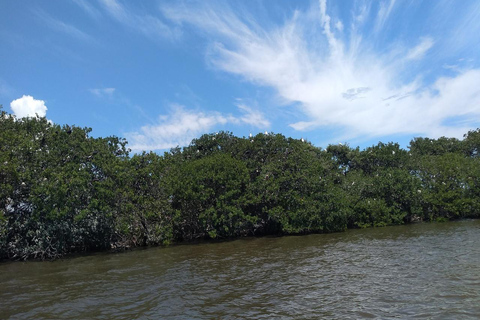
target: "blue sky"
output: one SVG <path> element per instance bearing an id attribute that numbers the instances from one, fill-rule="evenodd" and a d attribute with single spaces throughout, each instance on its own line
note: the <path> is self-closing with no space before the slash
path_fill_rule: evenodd
<path id="1" fill-rule="evenodd" d="M 23 1 L 0 1 L 0 102 L 5 110 L 20 117 L 38 114 L 58 123 L 92 127 L 94 136 L 119 136 L 127 138 L 132 151 L 151 150 L 162 151 L 178 145 L 183 146 L 202 134 L 225 130 L 241 137 L 267 131 L 305 139 L 320 147 L 340 142 L 363 148 L 379 142 L 399 141 L 404 148 L 414 136 L 427 136 L 433 138 L 444 136 L 461 138 L 464 133 L 480 126 L 480 0 L 470 0 L 304 1 L 163 1 L 75 0 Z"/>

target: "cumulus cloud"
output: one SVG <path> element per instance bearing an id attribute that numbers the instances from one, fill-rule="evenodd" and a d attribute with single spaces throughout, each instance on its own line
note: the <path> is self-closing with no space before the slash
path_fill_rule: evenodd
<path id="1" fill-rule="evenodd" d="M 17 118 L 32 117 L 36 117 L 37 115 L 40 117 L 45 117 L 47 109 L 43 100 L 38 100 L 29 95 L 23 95 L 21 98 L 14 100 L 10 103 L 10 107 Z"/>
<path id="2" fill-rule="evenodd" d="M 134 151 L 149 150 L 163 150 L 178 146 L 186 146 L 194 139 L 205 133 L 210 132 L 216 128 L 220 127 L 226 130 L 225 125 L 234 125 L 245 124 L 262 129 L 266 129 L 270 126 L 270 122 L 264 118 L 262 113 L 254 110 L 245 105 L 237 106 L 243 115 L 236 117 L 230 114 L 226 115 L 218 112 L 206 112 L 186 109 L 183 105 L 173 105 L 169 114 L 159 116 L 155 124 L 143 126 L 137 131 L 127 133 L 126 137 L 130 144 L 128 147 Z"/>
<path id="3" fill-rule="evenodd" d="M 374 37 L 364 37 L 360 31 L 368 16 L 376 16 L 375 24 L 371 28 L 380 34 L 396 8 L 396 0 L 380 2 L 377 14 L 371 13 L 372 6 L 362 5 L 352 11 L 353 20 L 349 27 L 341 27 L 327 12 L 327 0 L 320 0 L 318 4 L 305 12 L 297 11 L 280 25 L 266 28 L 260 26 L 253 17 L 243 12 L 241 16 L 236 14 L 229 7 L 201 4 L 193 8 L 182 6 L 164 8 L 164 15 L 180 25 L 191 24 L 211 40 L 207 56 L 209 62 L 217 69 L 240 76 L 252 83 L 273 88 L 281 99 L 293 108 L 298 108 L 304 119 L 289 125 L 296 130 L 310 130 L 321 127 L 335 128 L 339 139 L 367 138 L 397 134 L 425 134 L 430 136 L 447 135 L 459 136 L 469 128 L 447 126 L 448 118 L 465 115 L 480 117 L 480 69 L 466 69 L 450 77 L 440 76 L 428 83 L 423 82 L 422 70 L 416 69 L 424 57 L 436 45 L 432 37 L 421 35 L 413 45 L 392 41 L 390 46 L 375 51 Z M 341 37 L 335 33 L 343 30 Z"/>

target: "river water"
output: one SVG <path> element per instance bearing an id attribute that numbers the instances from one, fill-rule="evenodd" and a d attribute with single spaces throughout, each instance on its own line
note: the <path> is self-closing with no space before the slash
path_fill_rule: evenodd
<path id="1" fill-rule="evenodd" d="M 118 254 L 101 254 L 77 257 L 53 262 L 0 263 L 0 318 L 5 319 L 377 319 L 480 319 L 480 220 L 466 220 L 461 222 L 417 224 L 413 225 L 348 231 L 344 233 L 272 238 L 251 238 L 219 243 L 206 243 L 139 250 Z"/>

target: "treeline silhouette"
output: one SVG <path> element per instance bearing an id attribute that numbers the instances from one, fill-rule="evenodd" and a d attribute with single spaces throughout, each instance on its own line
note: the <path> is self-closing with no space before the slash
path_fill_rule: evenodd
<path id="1" fill-rule="evenodd" d="M 200 239 L 213 239 L 249 236 L 317 233 L 342 231 L 347 229 L 402 224 L 416 221 L 449 220 L 468 217 L 477 218 L 480 214 L 480 129 L 468 132 L 462 140 L 442 137 L 438 139 L 414 138 L 406 151 L 396 143 L 379 143 L 363 150 L 345 145 L 330 145 L 324 150 L 302 140 L 287 138 L 280 134 L 258 134 L 252 137 L 237 137 L 228 132 L 203 135 L 182 149 L 177 147 L 161 155 L 152 152 L 129 155 L 126 140 L 117 137 L 93 138 L 88 135 L 92 129 L 51 123 L 44 118 L 17 118 L 1 110 L 0 125 L 0 259 L 55 259 L 69 253 L 165 244 Z"/>

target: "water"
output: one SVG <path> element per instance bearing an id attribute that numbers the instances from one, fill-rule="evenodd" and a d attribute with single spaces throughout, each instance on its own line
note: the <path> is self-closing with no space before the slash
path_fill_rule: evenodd
<path id="1" fill-rule="evenodd" d="M 11 319 L 377 319 L 480 319 L 480 220 L 450 223 L 435 223 L 349 231 L 345 233 L 275 238 L 253 238 L 221 243 L 209 243 L 142 250 L 119 254 L 102 254 L 79 257 L 54 262 L 0 263 L 0 318 Z"/>

